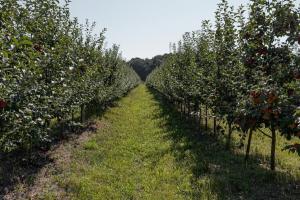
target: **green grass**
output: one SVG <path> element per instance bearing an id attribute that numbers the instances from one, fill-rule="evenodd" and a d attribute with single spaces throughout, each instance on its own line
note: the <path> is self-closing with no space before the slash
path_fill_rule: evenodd
<path id="1" fill-rule="evenodd" d="M 300 175 L 299 168 L 300 164 L 299 157 L 278 150 L 278 173 L 270 172 L 267 168 L 269 149 L 268 141 L 257 134 L 254 138 L 250 163 L 246 168 L 243 163 L 244 156 L 242 150 L 225 151 L 224 146 L 224 137 L 203 136 L 195 132 L 190 122 L 181 120 L 179 114 L 173 109 L 157 94 L 148 90 L 143 84 L 135 89 L 126 97 L 119 101 L 118 105 L 105 113 L 101 120 L 106 125 L 95 135 L 89 140 L 73 150 L 71 164 L 63 171 L 53 176 L 57 183 L 66 192 L 66 198 L 87 200 L 100 199 L 151 199 L 155 200 L 164 199 L 201 199 L 206 200 L 221 199 L 296 199 L 299 195 L 298 191 Z M 55 191 L 45 193 L 44 199 L 55 199 Z M 237 142 L 237 137 L 233 145 Z"/>

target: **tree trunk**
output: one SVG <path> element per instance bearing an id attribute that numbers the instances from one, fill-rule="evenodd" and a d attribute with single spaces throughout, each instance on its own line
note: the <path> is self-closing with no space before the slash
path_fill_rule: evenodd
<path id="1" fill-rule="evenodd" d="M 81 123 L 83 123 L 85 119 L 84 114 L 84 107 L 86 106 L 82 105 L 81 106 Z"/>
<path id="2" fill-rule="evenodd" d="M 275 150 L 276 146 L 276 131 L 273 123 L 271 126 L 272 137 L 271 148 L 271 161 L 270 159 L 271 163 L 270 161 L 271 169 L 273 171 L 275 171 L 275 154 L 276 148 Z"/>
<path id="3" fill-rule="evenodd" d="M 231 145 L 231 141 L 232 131 L 232 122 L 229 122 L 228 125 L 229 125 L 228 130 L 228 136 L 227 140 L 226 149 L 228 149 L 229 150 Z"/>
<path id="4" fill-rule="evenodd" d="M 199 102 L 197 101 L 196 100 L 193 108 L 194 114 L 194 119 L 193 119 L 196 126 L 197 131 L 199 131 L 199 118 L 198 114 L 199 106 Z"/>
<path id="5" fill-rule="evenodd" d="M 190 112 L 190 105 L 188 101 L 187 108 L 187 116 L 189 120 L 191 118 L 190 114 L 191 110 Z"/>
<path id="6" fill-rule="evenodd" d="M 198 121 L 199 125 L 199 131 L 201 131 L 202 119 L 202 112 L 201 105 L 200 103 L 199 110 L 199 123 Z"/>
<path id="7" fill-rule="evenodd" d="M 208 107 L 206 104 L 205 109 L 205 130 L 208 131 Z"/>
<path id="8" fill-rule="evenodd" d="M 192 112 L 193 110 L 191 105 L 189 103 L 189 115 L 191 120 L 193 120 L 193 116 Z"/>
<path id="9" fill-rule="evenodd" d="M 45 128 L 49 128 L 50 126 L 50 119 L 46 119 L 45 122 Z"/>
<path id="10" fill-rule="evenodd" d="M 198 131 L 200 131 L 199 117 L 199 111 L 198 113 L 199 108 L 199 106 L 195 111 L 195 121 L 197 128 Z"/>
<path id="11" fill-rule="evenodd" d="M 213 121 L 214 126 L 213 124 L 214 128 L 214 135 L 216 135 L 216 131 L 217 133 L 216 128 L 216 117 L 214 117 L 214 123 Z"/>
<path id="12" fill-rule="evenodd" d="M 72 118 L 73 123 L 75 120 L 74 116 L 74 112 L 73 108 L 71 112 Z"/>
<path id="13" fill-rule="evenodd" d="M 184 104 L 180 103 L 180 115 L 182 119 L 183 117 L 183 105 Z"/>
<path id="14" fill-rule="evenodd" d="M 252 139 L 253 132 L 252 128 L 249 133 L 247 145 L 247 146 L 246 152 L 245 159 L 246 164 L 249 158 L 250 151 Z"/>

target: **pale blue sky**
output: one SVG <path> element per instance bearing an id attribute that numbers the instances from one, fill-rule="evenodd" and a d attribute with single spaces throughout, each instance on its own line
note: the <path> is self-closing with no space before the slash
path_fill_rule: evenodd
<path id="1" fill-rule="evenodd" d="M 201 21 L 207 19 L 213 20 L 215 11 L 220 0 L 74 0 L 71 4 L 71 13 L 73 17 L 77 17 L 83 23 L 86 18 L 97 23 L 96 31 L 98 32 L 104 28 L 108 29 L 106 36 L 109 47 L 112 43 L 120 44 L 123 56 L 127 59 L 135 57 L 150 58 L 156 55 L 169 52 L 169 43 L 178 41 L 184 32 L 196 30 L 200 29 Z M 230 4 L 236 6 L 247 3 L 249 0 L 229 0 Z"/>

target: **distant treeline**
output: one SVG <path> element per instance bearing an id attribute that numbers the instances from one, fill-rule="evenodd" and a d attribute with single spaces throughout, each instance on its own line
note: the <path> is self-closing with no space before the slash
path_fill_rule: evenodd
<path id="1" fill-rule="evenodd" d="M 154 69 L 162 64 L 166 59 L 169 55 L 170 54 L 166 54 L 162 55 L 158 55 L 154 57 L 151 59 L 147 59 L 135 58 L 131 59 L 128 63 L 137 73 L 141 78 L 144 82 L 145 81 L 147 77 Z"/>

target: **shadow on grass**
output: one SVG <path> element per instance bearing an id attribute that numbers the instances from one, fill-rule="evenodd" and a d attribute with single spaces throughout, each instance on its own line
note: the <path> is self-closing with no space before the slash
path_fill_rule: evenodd
<path id="1" fill-rule="evenodd" d="M 56 125 L 52 128 L 51 141 L 52 142 L 42 143 L 28 151 L 23 151 L 21 150 L 9 153 L 0 153 L 0 199 L 4 199 L 4 196 L 12 192 L 21 192 L 15 190 L 21 190 L 22 193 L 24 189 L 26 190 L 24 192 L 33 185 L 36 178 L 40 171 L 46 166 L 50 164 L 54 163 L 54 161 L 51 157 L 51 152 L 53 152 L 62 144 L 74 141 L 78 138 L 85 132 L 90 132 L 92 133 L 97 131 L 98 127 L 92 120 L 96 118 L 101 118 L 109 107 L 114 107 L 118 105 L 115 103 L 105 105 L 105 107 L 98 107 L 88 108 L 86 114 L 86 119 L 89 119 L 83 125 L 71 127 L 63 123 Z M 20 184 L 27 188 L 16 188 Z M 77 118 L 76 121 L 78 121 L 81 119 Z"/>
<path id="2" fill-rule="evenodd" d="M 271 172 L 268 168 L 264 167 L 266 163 L 260 163 L 264 155 L 258 155 L 252 156 L 249 163 L 246 168 L 244 161 L 244 155 L 236 151 L 226 151 L 223 136 L 204 135 L 198 134 L 192 121 L 181 119 L 180 113 L 156 91 L 150 89 L 150 91 L 158 102 L 162 110 L 159 116 L 165 118 L 167 122 L 163 125 L 168 133 L 167 140 L 171 140 L 172 144 L 171 152 L 175 155 L 178 166 L 187 168 L 192 171 L 191 183 L 193 186 L 193 191 L 186 195 L 194 199 L 244 199 L 267 200 L 271 199 L 286 200 L 295 200 L 300 198 L 300 181 L 296 180 L 287 173 L 277 172 Z"/>

